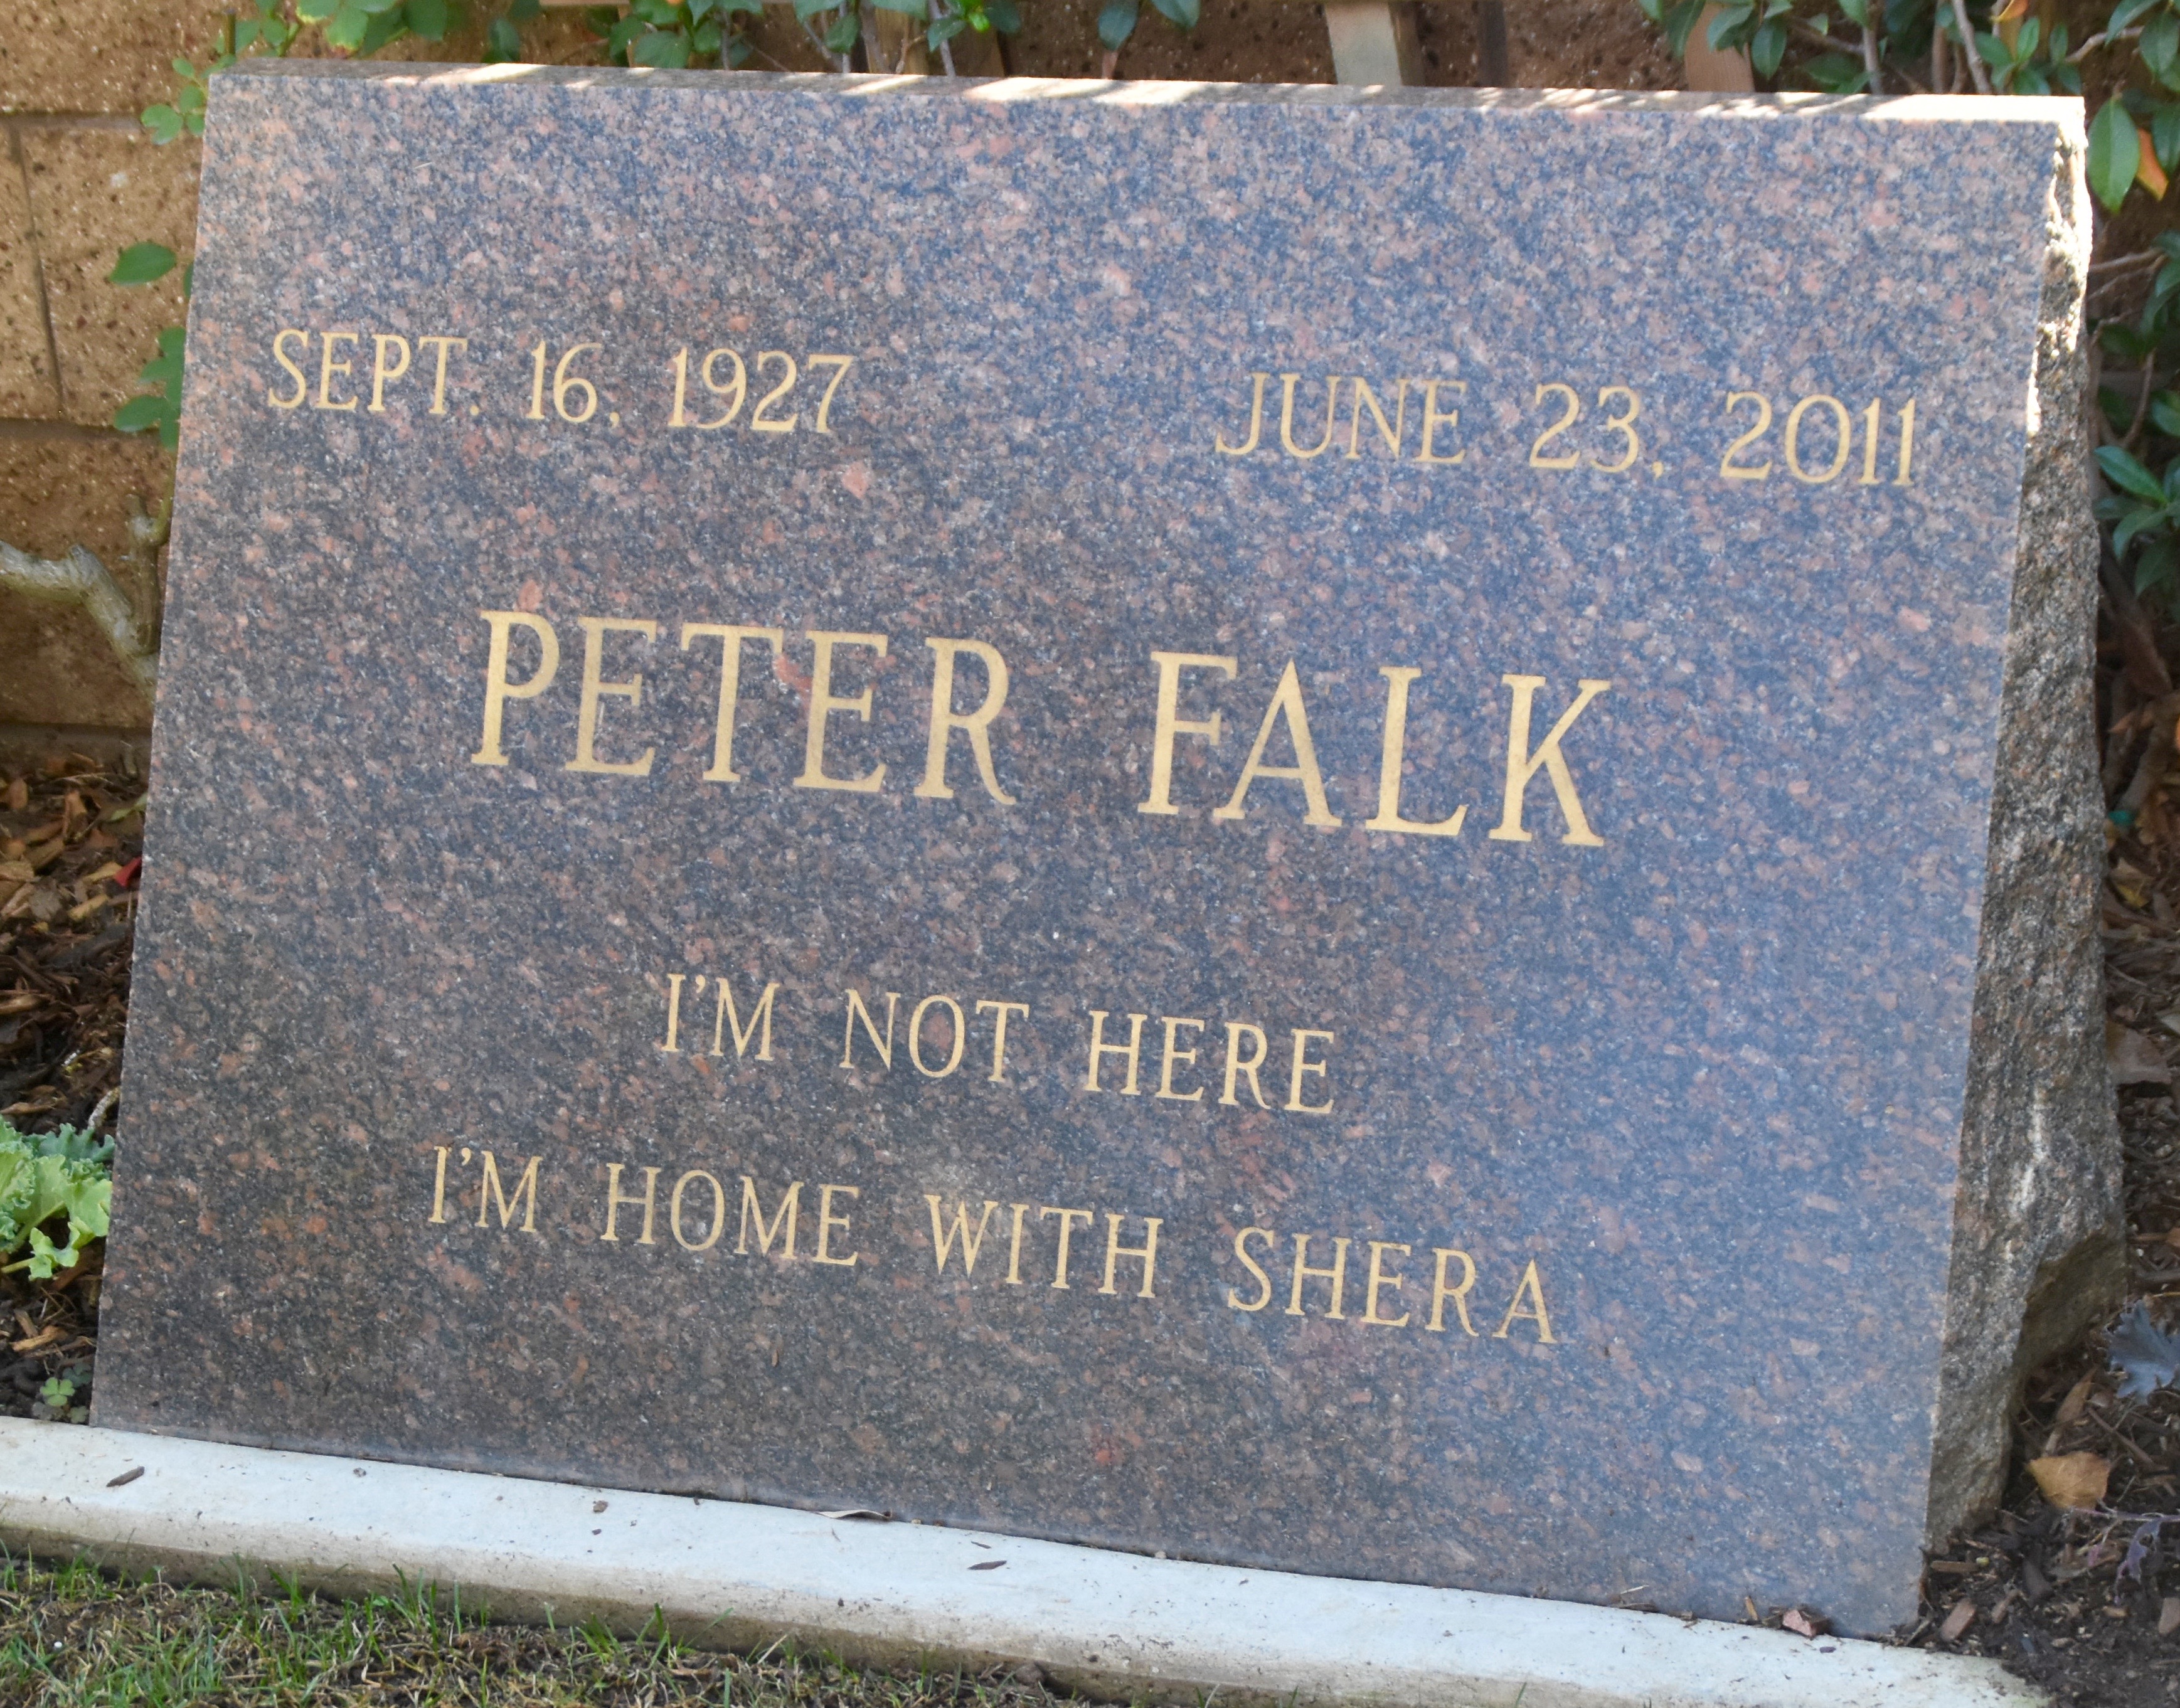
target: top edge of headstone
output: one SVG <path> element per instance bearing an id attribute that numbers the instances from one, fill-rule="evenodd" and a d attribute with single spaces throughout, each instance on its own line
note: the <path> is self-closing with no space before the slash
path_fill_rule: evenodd
<path id="1" fill-rule="evenodd" d="M 2080 133 L 2084 126 L 2084 103 L 2075 96 L 2010 96 L 2001 100 L 1974 95 L 1839 96 L 1814 92 L 1749 94 L 1566 89 L 1487 89 L 1035 78 L 968 79 L 860 74 L 685 71 L 603 67 L 329 63 L 267 59 L 243 62 L 218 77 L 372 81 L 406 86 L 460 87 L 547 85 L 575 89 L 660 88 L 695 91 L 821 94 L 838 98 L 961 100 L 989 104 L 1065 102 L 1131 107 L 1230 104 L 1335 107 L 1430 107 L 1526 113 L 1544 111 L 1576 114 L 1660 113 L 1747 119 L 1847 119 L 1917 124 L 2041 124 Z"/>

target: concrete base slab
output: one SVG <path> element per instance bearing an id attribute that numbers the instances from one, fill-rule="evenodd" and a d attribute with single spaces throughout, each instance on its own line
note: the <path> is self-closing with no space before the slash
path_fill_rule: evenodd
<path id="1" fill-rule="evenodd" d="M 752 1647 L 783 1636 L 868 1663 L 1034 1664 L 1058 1685 L 1104 1697 L 1191 1700 L 1198 1694 L 1297 1705 L 1363 1701 L 1465 1708 L 2029 1708 L 2046 1699 L 1991 1662 L 1571 1604 L 1168 1561 L 1001 1535 L 0 1419 L 0 1538 L 10 1549 L 231 1583 L 239 1563 L 349 1595 L 424 1581 L 456 1586 L 504 1617 L 639 1627 L 658 1612 L 681 1638 L 713 1647 Z"/>

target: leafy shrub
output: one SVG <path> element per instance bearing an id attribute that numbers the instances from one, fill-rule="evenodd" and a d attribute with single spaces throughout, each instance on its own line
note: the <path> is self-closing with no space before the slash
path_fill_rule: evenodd
<path id="1" fill-rule="evenodd" d="M 100 1141 L 67 1125 L 56 1133 L 26 1136 L 0 1116 L 0 1257 L 14 1258 L 27 1247 L 30 1255 L 6 1265 L 8 1271 L 26 1270 L 34 1279 L 50 1279 L 57 1271 L 74 1266 L 90 1240 L 107 1235 L 110 1205 L 113 1140 Z M 66 1243 L 56 1244 L 46 1228 L 66 1216 Z"/>

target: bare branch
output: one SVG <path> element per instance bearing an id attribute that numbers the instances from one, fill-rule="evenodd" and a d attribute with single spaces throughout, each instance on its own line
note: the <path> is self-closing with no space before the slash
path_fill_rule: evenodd
<path id="1" fill-rule="evenodd" d="M 80 546 L 72 546 L 64 559 L 37 559 L 12 545 L 0 541 L 0 588 L 31 599 L 81 608 L 101 630 L 123 667 L 139 689 L 149 696 L 156 683 L 157 657 L 125 594 L 100 560 Z"/>

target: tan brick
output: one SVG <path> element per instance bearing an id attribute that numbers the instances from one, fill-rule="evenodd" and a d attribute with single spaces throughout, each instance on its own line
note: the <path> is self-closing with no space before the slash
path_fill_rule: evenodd
<path id="1" fill-rule="evenodd" d="M 0 437 L 0 539 L 40 557 L 58 557 L 78 543 L 98 556 L 127 592 L 136 591 L 126 553 L 129 495 L 153 508 L 171 491 L 171 463 L 153 441 L 116 436 L 49 437 Z M 151 708 L 118 664 L 104 636 L 78 612 L 0 592 L 0 723 L 49 724 L 136 730 L 148 726 Z"/>
<path id="2" fill-rule="evenodd" d="M 58 400 L 52 373 L 24 173 L 12 148 L 0 145 L 0 417 L 50 417 L 58 414 Z"/>
<path id="3" fill-rule="evenodd" d="M 30 201 L 59 358 L 63 415 L 84 425 L 107 426 L 119 405 L 139 391 L 138 372 L 154 354 L 159 328 L 181 323 L 184 310 L 179 269 L 153 285 L 129 288 L 111 285 L 106 279 L 119 251 L 136 241 L 156 240 L 188 259 L 193 241 L 200 146 L 192 139 L 160 148 L 139 134 L 120 129 L 25 127 L 19 133 L 28 171 Z"/>
<path id="4" fill-rule="evenodd" d="M 179 54 L 201 67 L 212 56 L 228 8 L 220 0 L 9 0 L 0 36 L 0 112 L 135 114 L 148 105 L 170 100 L 175 82 L 170 63 Z"/>

